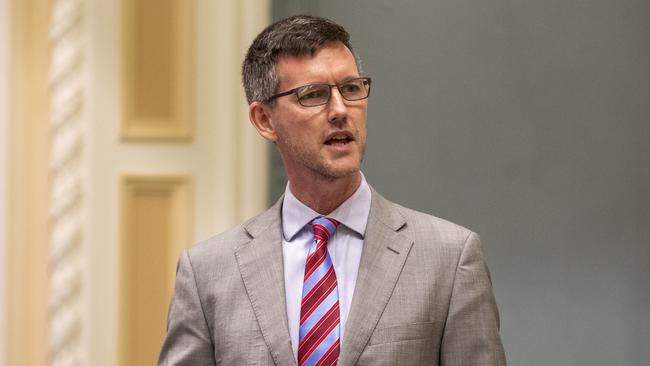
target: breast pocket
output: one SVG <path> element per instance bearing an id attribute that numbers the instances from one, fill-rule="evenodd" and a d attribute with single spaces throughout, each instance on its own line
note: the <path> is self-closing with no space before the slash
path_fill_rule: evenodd
<path id="1" fill-rule="evenodd" d="M 388 365 L 413 366 L 438 365 L 439 353 L 439 337 L 436 335 L 438 326 L 432 322 L 426 322 L 422 323 L 416 323 L 389 325 L 385 326 L 380 325 L 376 328 L 371 337 L 367 346 L 360 357 L 357 364 L 360 366 L 379 366 Z"/>
<path id="2" fill-rule="evenodd" d="M 423 323 L 417 323 L 393 325 L 380 327 L 376 328 L 371 337 L 369 343 L 370 346 L 374 345 L 405 341 L 432 338 L 436 327 L 434 322 L 425 322 Z"/>

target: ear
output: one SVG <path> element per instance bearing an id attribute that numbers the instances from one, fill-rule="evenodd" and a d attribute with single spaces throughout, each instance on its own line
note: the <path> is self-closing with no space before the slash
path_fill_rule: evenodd
<path id="1" fill-rule="evenodd" d="M 271 122 L 271 107 L 264 103 L 257 101 L 253 101 L 249 106 L 249 119 L 251 123 L 256 129 L 261 136 L 270 141 L 274 142 L 278 139 L 274 128 Z"/>

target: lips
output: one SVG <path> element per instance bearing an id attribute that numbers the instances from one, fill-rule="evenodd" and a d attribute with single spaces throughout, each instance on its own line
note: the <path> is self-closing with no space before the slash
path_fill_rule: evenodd
<path id="1" fill-rule="evenodd" d="M 353 135 L 349 132 L 345 131 L 340 131 L 342 132 L 336 132 L 331 134 L 326 137 L 324 144 L 327 145 L 331 145 L 346 144 L 352 141 L 354 141 Z"/>

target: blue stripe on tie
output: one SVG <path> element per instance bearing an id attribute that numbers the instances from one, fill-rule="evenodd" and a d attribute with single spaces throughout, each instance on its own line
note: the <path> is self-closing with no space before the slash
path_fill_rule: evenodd
<path id="1" fill-rule="evenodd" d="M 338 323 L 325 339 L 321 342 L 310 356 L 304 363 L 305 366 L 310 366 L 315 365 L 335 342 L 339 337 L 339 325 Z"/>
<path id="2" fill-rule="evenodd" d="M 325 227 L 330 234 L 331 235 L 334 231 L 335 233 L 336 227 L 332 222 L 326 218 L 321 216 L 321 217 L 316 218 L 312 223 L 319 224 Z"/>
<path id="3" fill-rule="evenodd" d="M 304 281 L 302 295 L 303 299 L 313 288 L 327 273 L 332 265 L 331 260 L 328 254 L 323 261 L 310 276 L 309 278 Z"/>
<path id="4" fill-rule="evenodd" d="M 339 289 L 335 288 L 312 313 L 299 328 L 299 340 L 302 340 L 309 332 L 313 327 L 334 305 L 338 300 L 338 290 Z"/>

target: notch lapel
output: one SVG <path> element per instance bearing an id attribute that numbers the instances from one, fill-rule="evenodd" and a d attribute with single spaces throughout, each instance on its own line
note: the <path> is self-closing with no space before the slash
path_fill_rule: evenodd
<path id="1" fill-rule="evenodd" d="M 235 254 L 241 275 L 249 298 L 263 336 L 275 363 L 279 365 L 297 365 L 291 348 L 286 309 L 282 253 L 282 245 L 280 212 L 282 197 L 274 206 L 262 215 L 246 224 L 245 228 L 253 240 L 236 249 Z"/>
<path id="2" fill-rule="evenodd" d="M 365 348 L 390 298 L 413 243 L 409 237 L 398 231 L 407 224 L 405 219 L 397 210 L 394 205 L 372 190 L 372 201 L 356 285 L 350 312 L 347 322 L 338 365 L 343 366 L 354 365 Z"/>

